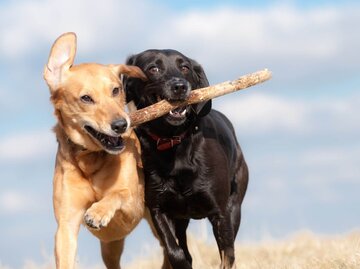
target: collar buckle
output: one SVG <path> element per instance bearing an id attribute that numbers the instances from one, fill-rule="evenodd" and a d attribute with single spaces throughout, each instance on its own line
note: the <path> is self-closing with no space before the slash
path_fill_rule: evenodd
<path id="1" fill-rule="evenodd" d="M 148 134 L 152 139 L 156 141 L 157 150 L 162 151 L 167 150 L 174 147 L 176 145 L 180 144 L 185 136 L 187 134 L 185 133 L 181 135 L 175 136 L 174 136 L 170 138 L 166 138 L 158 137 L 158 136 L 154 134 L 148 133 Z"/>

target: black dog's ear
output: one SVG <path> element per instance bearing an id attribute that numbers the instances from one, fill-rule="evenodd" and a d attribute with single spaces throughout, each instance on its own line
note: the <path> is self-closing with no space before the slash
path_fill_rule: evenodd
<path id="1" fill-rule="evenodd" d="M 126 60 L 126 64 L 129 65 L 134 65 L 135 61 L 135 56 L 137 55 L 133 55 L 129 56 Z"/>
<path id="2" fill-rule="evenodd" d="M 204 102 L 193 105 L 194 110 L 195 109 L 197 116 L 202 117 L 206 116 L 211 110 L 212 108 L 212 101 L 210 100 L 205 102 Z"/>
<path id="3" fill-rule="evenodd" d="M 201 88 L 209 86 L 209 83 L 205 73 L 201 65 L 196 62 L 197 61 L 191 60 L 194 72 L 194 78 L 197 83 L 196 88 Z M 201 117 L 205 116 L 211 111 L 212 105 L 212 101 L 210 100 L 205 102 L 204 102 L 193 105 L 193 108 L 198 116 Z"/>
<path id="4" fill-rule="evenodd" d="M 126 103 L 131 103 L 129 102 L 134 101 L 135 94 L 134 91 L 136 89 L 132 89 L 134 88 L 134 79 L 130 77 L 126 76 L 122 76 L 122 81 L 125 92 L 126 98 Z M 134 65 L 135 61 L 135 55 L 132 55 L 128 57 L 125 63 L 127 64 L 125 65 Z"/>
<path id="5" fill-rule="evenodd" d="M 197 82 L 197 88 L 201 88 L 209 86 L 209 83 L 205 73 L 201 65 L 196 62 L 197 61 L 192 60 L 193 69 L 195 73 L 195 79 Z"/>

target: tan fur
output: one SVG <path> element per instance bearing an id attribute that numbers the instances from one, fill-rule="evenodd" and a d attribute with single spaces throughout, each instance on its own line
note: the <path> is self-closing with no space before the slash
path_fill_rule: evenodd
<path id="1" fill-rule="evenodd" d="M 44 77 L 50 89 L 52 102 L 58 122 L 54 129 L 59 145 L 56 160 L 53 189 L 53 199 L 55 215 L 58 226 L 56 234 L 55 250 L 56 264 L 57 268 L 73 268 L 76 256 L 78 231 L 85 216 L 101 229 L 88 228 L 101 242 L 102 255 L 107 268 L 119 268 L 119 261 L 123 246 L 125 236 L 129 234 L 140 221 L 144 213 L 144 185 L 140 154 L 140 144 L 133 130 L 129 128 L 125 133 L 121 134 L 125 147 L 120 154 L 110 154 L 103 149 L 101 143 L 84 130 L 84 124 L 89 125 L 99 132 L 110 135 L 114 135 L 110 127 L 112 122 L 120 117 L 128 119 L 125 109 L 125 99 L 119 75 L 124 74 L 145 79 L 145 75 L 136 67 L 121 65 L 84 64 L 73 66 L 76 49 L 76 35 L 72 33 L 66 33 L 58 38 L 52 47 L 48 63 L 45 68 Z M 93 99 L 95 104 L 86 104 L 79 99 L 84 95 L 90 95 Z M 120 93 L 117 97 L 112 95 L 112 90 L 116 87 L 120 88 Z"/>

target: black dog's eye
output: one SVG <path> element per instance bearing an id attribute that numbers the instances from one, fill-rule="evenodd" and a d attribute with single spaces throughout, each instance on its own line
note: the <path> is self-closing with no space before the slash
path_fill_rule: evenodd
<path id="1" fill-rule="evenodd" d="M 160 69 L 158 67 L 154 66 L 155 67 L 151 67 L 149 70 L 150 73 L 152 74 L 156 74 L 160 72 Z"/>
<path id="2" fill-rule="evenodd" d="M 114 97 L 118 96 L 120 92 L 120 88 L 119 87 L 115 87 L 112 91 L 112 96 Z"/>
<path id="3" fill-rule="evenodd" d="M 88 104 L 93 104 L 94 102 L 94 101 L 91 96 L 87 95 L 84 95 L 80 97 L 81 101 Z"/>
<path id="4" fill-rule="evenodd" d="M 189 71 L 190 70 L 188 66 L 181 66 L 181 71 L 183 74 L 187 74 Z"/>

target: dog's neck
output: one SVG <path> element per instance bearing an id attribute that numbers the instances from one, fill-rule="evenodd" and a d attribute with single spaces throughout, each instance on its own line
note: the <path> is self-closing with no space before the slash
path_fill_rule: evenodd
<path id="1" fill-rule="evenodd" d="M 178 127 L 172 126 L 169 128 L 159 128 L 159 125 L 156 125 L 154 129 L 148 125 L 146 127 L 140 128 L 140 132 L 150 139 L 151 143 L 156 143 L 157 150 L 162 151 L 166 151 L 173 148 L 177 145 L 181 144 L 184 139 L 198 132 L 199 128 L 197 121 L 193 120 L 188 122 L 182 126 Z"/>
<path id="2" fill-rule="evenodd" d="M 167 137 L 180 136 L 184 133 L 191 133 L 191 131 L 197 124 L 197 120 L 194 118 L 190 118 L 186 120 L 186 122 L 178 126 L 171 125 L 167 123 L 162 117 L 149 122 L 147 122 L 138 127 L 138 129 L 140 129 L 147 133 L 151 133 L 157 135 L 157 136 L 167 138 Z"/>
<path id="3" fill-rule="evenodd" d="M 108 155 L 111 155 L 103 151 L 92 151 L 85 148 L 84 147 L 73 142 L 66 133 L 60 124 L 57 124 L 54 128 L 59 145 L 59 150 L 62 155 L 66 160 L 70 162 L 80 170 L 84 174 L 86 178 L 100 170 Z"/>
<path id="4" fill-rule="evenodd" d="M 181 143 L 188 133 L 188 131 L 186 131 L 178 135 L 170 137 L 161 137 L 149 131 L 146 131 L 145 133 L 156 142 L 157 150 L 162 151 L 170 149 L 177 145 Z"/>
<path id="5" fill-rule="evenodd" d="M 85 152 L 84 153 L 88 151 L 86 148 L 81 145 L 79 145 L 72 141 L 70 137 L 67 134 L 61 124 L 58 123 L 53 129 L 56 134 L 57 139 L 60 146 L 60 148 L 65 148 L 71 152 L 76 154 L 81 152 Z"/>

